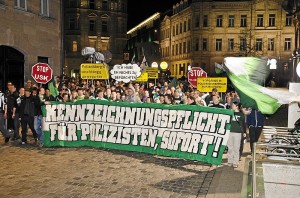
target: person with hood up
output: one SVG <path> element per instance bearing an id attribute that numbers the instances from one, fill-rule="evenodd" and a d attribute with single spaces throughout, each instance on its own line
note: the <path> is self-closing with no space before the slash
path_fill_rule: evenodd
<path id="1" fill-rule="evenodd" d="M 127 94 L 125 98 L 125 102 L 136 102 L 141 103 L 141 101 L 140 97 L 138 97 L 135 93 L 135 89 L 132 87 L 128 87 L 127 92 Z"/>

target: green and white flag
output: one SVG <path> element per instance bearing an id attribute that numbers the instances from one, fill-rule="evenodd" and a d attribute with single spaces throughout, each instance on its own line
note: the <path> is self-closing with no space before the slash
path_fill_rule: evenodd
<path id="1" fill-rule="evenodd" d="M 227 74 L 233 85 L 240 97 L 241 103 L 244 107 L 249 107 L 254 108 L 260 110 L 264 114 L 274 114 L 282 104 L 288 104 L 294 102 L 300 101 L 299 95 L 285 91 L 272 90 L 262 86 L 267 78 L 270 71 L 269 66 L 269 62 L 270 61 L 254 57 L 225 57 L 224 62 L 223 69 Z"/>

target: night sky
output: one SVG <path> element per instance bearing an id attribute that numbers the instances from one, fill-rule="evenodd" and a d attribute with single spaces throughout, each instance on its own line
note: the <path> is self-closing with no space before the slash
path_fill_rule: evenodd
<path id="1" fill-rule="evenodd" d="M 173 5 L 181 1 L 179 0 L 128 0 L 128 30 L 130 30 L 130 29 L 149 17 L 153 14 L 157 12 L 163 12 L 169 10 L 167 9 L 172 9 Z"/>

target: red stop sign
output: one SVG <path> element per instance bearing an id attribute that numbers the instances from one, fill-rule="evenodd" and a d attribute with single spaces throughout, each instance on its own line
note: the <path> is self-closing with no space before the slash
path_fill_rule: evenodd
<path id="1" fill-rule="evenodd" d="M 31 75 L 36 82 L 38 83 L 45 84 L 49 82 L 52 78 L 53 72 L 52 68 L 47 64 L 45 63 L 38 63 L 32 66 Z"/>
<path id="2" fill-rule="evenodd" d="M 195 88 L 197 87 L 197 78 L 200 77 L 207 77 L 207 73 L 199 67 L 193 67 L 188 73 L 188 80 L 191 85 Z"/>

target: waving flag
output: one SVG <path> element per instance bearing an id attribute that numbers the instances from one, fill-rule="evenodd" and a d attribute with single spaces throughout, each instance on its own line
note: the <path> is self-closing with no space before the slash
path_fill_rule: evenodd
<path id="1" fill-rule="evenodd" d="M 50 90 L 50 94 L 55 97 L 59 94 L 58 89 L 57 90 L 55 83 L 56 85 L 55 81 L 55 77 L 53 76 L 52 75 L 52 79 L 48 84 L 48 89 Z"/>
<path id="2" fill-rule="evenodd" d="M 145 56 L 144 55 L 142 62 L 140 66 L 142 72 L 144 69 L 144 68 L 148 66 L 147 63 Z"/>
<path id="3" fill-rule="evenodd" d="M 277 110 L 282 104 L 287 104 L 293 102 L 300 102 L 300 96 L 294 93 L 283 91 L 272 90 L 262 86 L 264 82 L 267 78 L 270 71 L 268 63 L 268 60 L 264 60 L 259 58 L 251 57 L 226 57 L 224 60 L 224 64 L 222 69 L 226 72 L 234 87 L 238 93 L 240 97 L 241 103 L 244 107 L 249 107 L 253 108 L 258 109 L 264 114 L 274 114 Z M 219 70 L 221 65 L 218 65 Z"/>

